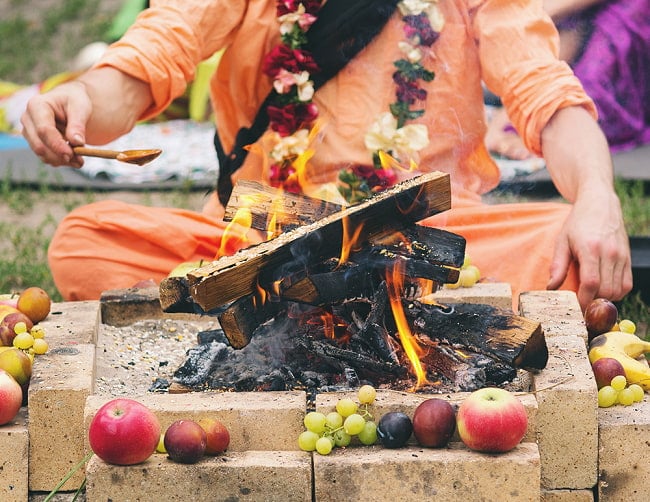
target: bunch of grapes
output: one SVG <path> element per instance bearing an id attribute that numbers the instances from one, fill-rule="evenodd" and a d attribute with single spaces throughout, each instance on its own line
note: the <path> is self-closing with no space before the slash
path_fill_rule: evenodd
<path id="1" fill-rule="evenodd" d="M 45 339 L 45 331 L 43 327 L 39 325 L 35 325 L 28 331 L 25 322 L 17 322 L 14 328 L 16 335 L 12 342 L 13 346 L 24 351 L 33 358 L 34 355 L 38 355 L 45 354 L 49 349 L 47 341 Z"/>
<path id="2" fill-rule="evenodd" d="M 598 392 L 598 405 L 603 408 L 610 407 L 616 404 L 627 406 L 631 405 L 636 402 L 641 402 L 644 398 L 644 390 L 639 384 L 633 384 L 627 385 L 627 378 L 623 375 L 618 375 L 611 379 L 610 385 L 606 385 L 600 388 Z"/>
<path id="3" fill-rule="evenodd" d="M 472 264 L 469 255 L 466 254 L 459 273 L 459 277 L 456 283 L 451 283 L 445 284 L 445 287 L 449 289 L 456 289 L 460 287 L 468 288 L 471 287 L 479 281 L 481 277 L 480 270 L 476 265 Z"/>
<path id="4" fill-rule="evenodd" d="M 376 396 L 376 389 L 370 385 L 364 385 L 358 389 L 358 403 L 350 398 L 343 398 L 338 400 L 335 407 L 335 411 L 326 414 L 315 411 L 307 413 L 304 418 L 304 423 L 306 430 L 301 433 L 298 438 L 298 444 L 301 450 L 310 452 L 315 451 L 322 455 L 327 455 L 336 447 L 347 447 L 355 436 L 362 445 L 373 445 L 377 440 L 377 426 L 368 408 L 374 401 Z"/>

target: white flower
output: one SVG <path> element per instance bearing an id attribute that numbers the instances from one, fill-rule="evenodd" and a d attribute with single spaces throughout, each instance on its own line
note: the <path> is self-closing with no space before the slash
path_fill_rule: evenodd
<path id="1" fill-rule="evenodd" d="M 423 56 L 421 49 L 417 46 L 415 46 L 405 41 L 400 41 L 398 44 L 399 49 L 404 53 L 409 62 L 414 63 L 420 62 Z"/>
<path id="2" fill-rule="evenodd" d="M 297 91 L 298 99 L 303 102 L 311 100 L 314 93 L 313 82 L 309 78 L 309 73 L 305 71 L 298 74 L 292 73 L 282 68 L 278 73 L 273 83 L 274 89 L 280 94 L 285 94 L 290 92 L 293 86 L 297 86 Z"/>
<path id="3" fill-rule="evenodd" d="M 397 128 L 397 120 L 390 112 L 385 112 L 371 125 L 364 138 L 365 146 L 372 152 L 380 151 L 391 152 L 401 151 L 410 154 L 419 151 L 428 145 L 429 141 L 427 127 L 422 124 L 412 124 Z"/>
<path id="4" fill-rule="evenodd" d="M 428 16 L 432 29 L 437 32 L 441 31 L 444 25 L 444 18 L 438 6 L 438 0 L 402 0 L 398 5 L 398 7 L 403 16 L 410 15 L 416 16 L 424 13 Z"/>
<path id="5" fill-rule="evenodd" d="M 309 145 L 309 129 L 298 129 L 293 135 L 283 137 L 276 133 L 274 133 L 274 139 L 276 143 L 270 154 L 271 158 L 276 162 L 280 162 L 288 158 L 292 158 L 302 154 L 306 151 Z"/>
<path id="6" fill-rule="evenodd" d="M 316 21 L 316 17 L 311 14 L 305 12 L 305 7 L 301 2 L 295 12 L 285 14 L 285 15 L 278 17 L 280 24 L 280 33 L 283 35 L 289 34 L 293 29 L 294 25 L 297 23 L 302 31 L 306 32 L 311 25 Z"/>

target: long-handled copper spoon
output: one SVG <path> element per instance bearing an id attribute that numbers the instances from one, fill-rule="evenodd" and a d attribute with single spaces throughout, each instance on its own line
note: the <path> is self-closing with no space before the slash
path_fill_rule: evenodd
<path id="1" fill-rule="evenodd" d="M 143 165 L 149 163 L 160 155 L 162 151 L 159 149 L 155 149 L 129 150 L 119 151 L 104 149 L 78 146 L 73 148 L 73 150 L 77 155 L 113 159 L 127 163 L 139 165 Z"/>

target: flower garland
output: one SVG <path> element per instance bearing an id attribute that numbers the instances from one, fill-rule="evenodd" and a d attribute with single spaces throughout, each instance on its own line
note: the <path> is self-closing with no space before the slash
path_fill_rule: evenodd
<path id="1" fill-rule="evenodd" d="M 425 110 L 415 108 L 418 102 L 426 101 L 427 91 L 422 87 L 421 82 L 431 82 L 435 77 L 434 73 L 423 66 L 424 49 L 433 46 L 445 22 L 436 0 L 403 0 L 398 5 L 404 25 L 405 39 L 398 44 L 404 56 L 394 63 L 396 70 L 392 77 L 396 87 L 396 101 L 390 105 L 390 111 L 380 115 L 365 134 L 364 142 L 372 156 L 373 165 L 356 165 L 339 172 L 339 191 L 348 202 L 355 203 L 378 191 L 389 187 L 397 181 L 396 172 L 381 159 L 387 154 L 396 159 L 398 164 L 403 158 L 411 158 L 428 144 L 428 129 L 424 124 L 406 124 L 423 115 Z M 294 161 L 308 150 L 310 132 L 318 116 L 318 109 L 312 101 L 314 90 L 310 76 L 320 70 L 310 53 L 305 50 L 307 30 L 315 21 L 322 2 L 318 0 L 277 0 L 277 12 L 282 43 L 271 50 L 264 60 L 263 72 L 272 78 L 275 97 L 267 109 L 275 146 L 271 150 L 270 184 L 292 192 L 300 192 L 300 186 Z"/>

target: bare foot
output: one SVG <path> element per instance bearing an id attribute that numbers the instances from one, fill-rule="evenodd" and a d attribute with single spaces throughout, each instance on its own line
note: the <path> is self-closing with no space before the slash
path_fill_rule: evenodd
<path id="1" fill-rule="evenodd" d="M 488 150 L 493 153 L 513 160 L 524 160 L 534 156 L 525 146 L 522 140 L 512 126 L 506 113 L 505 109 L 501 108 L 495 111 L 488 125 L 485 141 Z"/>

